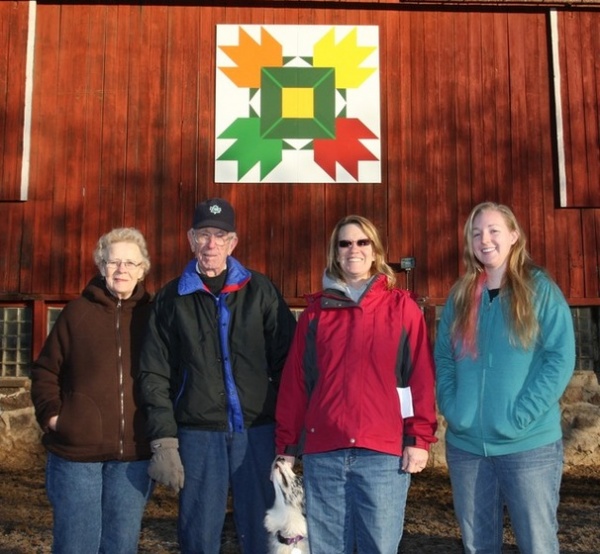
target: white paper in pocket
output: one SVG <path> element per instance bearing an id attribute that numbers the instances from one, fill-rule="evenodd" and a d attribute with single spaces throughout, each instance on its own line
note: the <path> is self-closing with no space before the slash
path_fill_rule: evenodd
<path id="1" fill-rule="evenodd" d="M 405 419 L 414 416 L 413 403 L 412 399 L 412 395 L 410 387 L 397 387 L 397 390 L 400 402 L 401 414 L 402 418 Z"/>

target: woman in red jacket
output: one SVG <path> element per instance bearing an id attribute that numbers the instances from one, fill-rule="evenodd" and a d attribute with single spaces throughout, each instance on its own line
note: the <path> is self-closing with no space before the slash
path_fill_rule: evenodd
<path id="1" fill-rule="evenodd" d="M 47 450 L 46 486 L 54 517 L 53 554 L 136 553 L 143 512 L 152 488 L 151 478 L 147 474 L 150 450 L 144 431 L 144 423 L 134 390 L 134 379 L 137 374 L 141 342 L 149 316 L 150 296 L 141 284 L 151 265 L 142 233 L 132 228 L 117 228 L 102 236 L 93 255 L 100 273 L 89 282 L 81 296 L 65 306 L 48 337 L 40 355 L 32 367 L 32 397 L 38 421 L 44 432 L 43 443 Z"/>
<path id="2" fill-rule="evenodd" d="M 351 214 L 338 222 L 331 236 L 322 291 L 308 297 L 308 306 L 300 318 L 293 344 L 282 375 L 277 407 L 276 445 L 278 454 L 292 464 L 302 455 L 309 536 L 312 554 L 349 553 L 396 554 L 402 536 L 405 505 L 411 473 L 421 472 L 427 463 L 430 444 L 435 442 L 436 418 L 434 399 L 434 369 L 423 314 L 408 292 L 395 288 L 395 275 L 384 259 L 384 250 L 376 228 L 364 217 Z"/>

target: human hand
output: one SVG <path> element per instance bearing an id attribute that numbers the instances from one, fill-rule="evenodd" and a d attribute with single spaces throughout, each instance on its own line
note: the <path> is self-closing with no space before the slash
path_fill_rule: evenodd
<path id="1" fill-rule="evenodd" d="M 429 455 L 428 451 L 424 449 L 412 446 L 408 446 L 404 448 L 402 459 L 402 470 L 409 473 L 419 473 L 426 467 Z"/>
<path id="2" fill-rule="evenodd" d="M 270 479 L 273 480 L 273 473 L 278 462 L 283 463 L 289 465 L 290 469 L 293 469 L 295 462 L 295 457 L 287 455 L 277 455 L 274 460 L 271 466 L 271 470 Z"/>
<path id="3" fill-rule="evenodd" d="M 49 430 L 56 431 L 57 427 L 58 415 L 54 415 L 56 416 L 52 416 L 48 421 L 47 427 Z"/>
<path id="4" fill-rule="evenodd" d="M 167 437 L 169 438 L 156 439 L 150 443 L 153 454 L 148 469 L 148 474 L 155 481 L 171 488 L 177 493 L 184 486 L 184 471 L 178 449 L 178 438 Z"/>

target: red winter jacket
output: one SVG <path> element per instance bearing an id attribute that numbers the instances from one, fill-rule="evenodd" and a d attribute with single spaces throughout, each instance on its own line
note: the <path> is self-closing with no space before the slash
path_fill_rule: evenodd
<path id="1" fill-rule="evenodd" d="M 279 454 L 300 455 L 357 447 L 400 456 L 405 445 L 426 449 L 437 440 L 434 435 L 437 426 L 434 396 L 434 367 L 422 312 L 407 291 L 386 289 L 386 276 L 378 275 L 357 303 L 336 290 L 327 290 L 307 297 L 308 306 L 301 316 L 282 376 L 277 405 L 276 449 Z M 403 420 L 397 388 L 401 386 L 410 386 L 414 408 L 414 416 Z"/>

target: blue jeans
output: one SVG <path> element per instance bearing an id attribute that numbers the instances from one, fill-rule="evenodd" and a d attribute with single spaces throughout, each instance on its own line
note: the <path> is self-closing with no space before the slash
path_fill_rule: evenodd
<path id="1" fill-rule="evenodd" d="M 268 552 L 266 531 L 263 522 L 266 510 L 274 503 L 274 490 L 270 478 L 270 468 L 275 456 L 274 443 L 274 425 L 270 424 L 248 429 L 242 433 L 203 431 L 180 428 L 178 432 L 179 448 L 185 475 L 184 485 L 179 498 L 178 536 L 181 554 L 220 554 L 221 536 L 226 513 L 229 486 L 232 492 L 234 521 L 242 552 L 249 554 L 263 554 Z"/>
<path id="2" fill-rule="evenodd" d="M 96 462 L 73 462 L 48 452 L 46 468 L 46 486 L 48 498 L 53 509 L 53 554 L 89 554 L 104 553 L 135 554 L 137 550 L 142 519 L 146 503 L 152 492 L 152 482 L 147 473 L 149 461 L 124 462 L 118 461 Z"/>
<path id="3" fill-rule="evenodd" d="M 461 530 L 465 554 L 501 554 L 503 541 L 503 512 L 506 505 L 519 549 L 522 554 L 559 554 L 557 513 L 563 462 L 563 446 L 560 440 L 549 445 L 531 450 L 514 454 L 486 457 L 474 455 L 446 443 L 446 453 L 452 487 L 455 511 Z"/>
<path id="4" fill-rule="evenodd" d="M 317 454 L 308 454 L 303 457 L 304 482 L 305 486 L 308 532 L 312 554 L 351 554 L 355 552 L 367 554 L 397 554 L 403 531 L 405 506 L 411 476 L 401 470 L 402 458 L 364 449 L 352 448 Z"/>

